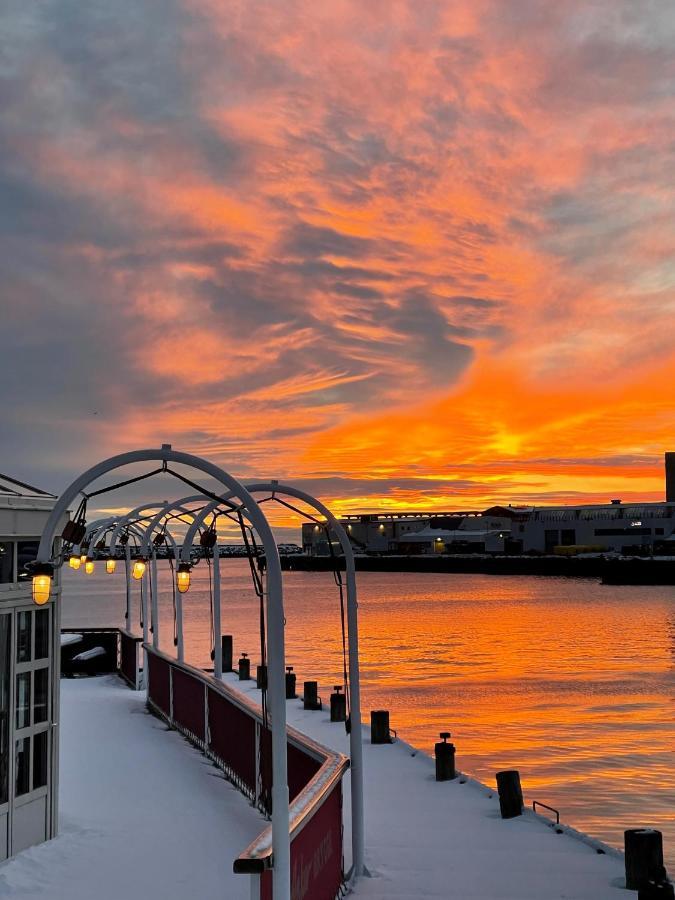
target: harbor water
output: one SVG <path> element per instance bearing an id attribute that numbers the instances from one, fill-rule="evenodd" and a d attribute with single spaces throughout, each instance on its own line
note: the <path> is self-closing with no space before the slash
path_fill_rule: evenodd
<path id="1" fill-rule="evenodd" d="M 402 738 L 430 754 L 440 731 L 452 731 L 459 768 L 493 786 L 496 770 L 519 768 L 527 803 L 537 799 L 560 810 L 562 821 L 621 848 L 624 828 L 650 825 L 663 831 L 667 862 L 675 872 L 675 589 L 671 587 L 603 586 L 590 579 L 364 572 L 358 575 L 363 715 L 367 721 L 370 709 L 390 709 L 392 726 Z M 318 680 L 325 705 L 334 685 L 344 683 L 339 593 L 331 574 L 286 572 L 284 576 L 287 663 L 294 666 L 298 680 Z M 63 626 L 124 625 L 125 598 L 123 563 L 114 575 L 106 575 L 100 562 L 94 575 L 64 570 Z M 235 663 L 242 650 L 250 655 L 253 674 L 260 659 L 260 611 L 246 560 L 221 560 L 223 633 L 233 634 Z M 191 588 L 184 598 L 186 661 L 201 666 L 211 666 L 209 572 L 204 561 L 193 571 Z M 160 563 L 160 645 L 168 654 L 174 652 L 171 578 L 168 563 Z M 139 633 L 139 587 L 135 581 L 132 630 Z"/>

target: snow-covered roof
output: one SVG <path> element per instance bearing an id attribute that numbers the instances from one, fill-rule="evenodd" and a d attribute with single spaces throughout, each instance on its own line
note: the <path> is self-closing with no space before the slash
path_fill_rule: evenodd
<path id="1" fill-rule="evenodd" d="M 454 540 L 466 541 L 472 539 L 480 539 L 484 540 L 487 535 L 494 536 L 503 533 L 503 529 L 489 530 L 450 530 L 426 528 L 420 531 L 407 533 L 395 540 L 402 543 L 425 542 L 440 540 L 446 542 Z"/>

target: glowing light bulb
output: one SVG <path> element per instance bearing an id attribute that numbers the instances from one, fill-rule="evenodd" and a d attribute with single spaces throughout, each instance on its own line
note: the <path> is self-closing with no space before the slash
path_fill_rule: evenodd
<path id="1" fill-rule="evenodd" d="M 139 559 L 134 562 L 132 571 L 132 575 L 134 579 L 139 580 L 143 577 L 146 569 L 146 563 L 144 559 Z"/>
<path id="2" fill-rule="evenodd" d="M 109 574 L 114 574 L 116 567 L 116 559 L 108 559 L 106 562 L 106 572 Z"/>
<path id="3" fill-rule="evenodd" d="M 74 570 L 79 570 L 81 563 L 79 556 L 71 556 L 69 560 L 69 566 Z"/>
<path id="4" fill-rule="evenodd" d="M 49 601 L 51 589 L 53 571 L 53 567 L 49 564 L 40 564 L 35 566 L 32 583 L 32 593 L 33 601 L 38 605 L 44 605 Z"/>
<path id="5" fill-rule="evenodd" d="M 86 553 L 80 556 L 80 560 L 81 564 L 85 564 L 87 560 L 87 556 Z"/>
<path id="6" fill-rule="evenodd" d="M 185 593 L 189 590 L 190 584 L 190 572 L 191 570 L 189 564 L 181 563 L 178 568 L 176 576 L 177 588 L 180 593 Z"/>
<path id="7" fill-rule="evenodd" d="M 94 561 L 89 559 L 85 562 L 85 573 L 88 574 L 93 574 L 94 570 Z"/>

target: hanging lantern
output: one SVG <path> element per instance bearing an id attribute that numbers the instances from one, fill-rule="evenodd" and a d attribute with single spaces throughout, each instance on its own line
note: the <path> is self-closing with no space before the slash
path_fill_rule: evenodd
<path id="1" fill-rule="evenodd" d="M 114 574 L 116 567 L 116 560 L 112 558 L 108 558 L 106 562 L 106 572 L 109 574 Z"/>
<path id="2" fill-rule="evenodd" d="M 177 570 L 176 579 L 178 591 L 182 594 L 188 592 L 190 585 L 190 578 L 191 566 L 186 563 L 180 563 Z"/>
<path id="3" fill-rule="evenodd" d="M 82 553 L 80 557 L 80 563 L 82 564 L 86 564 L 87 559 L 87 555 L 86 553 Z"/>
<path id="4" fill-rule="evenodd" d="M 94 573 L 94 561 L 91 559 L 87 559 L 85 563 L 85 573 L 89 575 Z"/>
<path id="5" fill-rule="evenodd" d="M 80 557 L 76 556 L 71 556 L 69 560 L 69 566 L 74 570 L 78 570 L 81 564 Z"/>
<path id="6" fill-rule="evenodd" d="M 45 605 L 49 600 L 50 596 L 53 572 L 53 568 L 50 564 L 45 563 L 41 564 L 36 564 L 33 569 L 32 592 L 33 601 L 38 605 Z"/>
<path id="7" fill-rule="evenodd" d="M 146 561 L 142 559 L 138 559 L 133 563 L 132 575 L 134 579 L 139 580 L 143 577 L 146 569 Z"/>

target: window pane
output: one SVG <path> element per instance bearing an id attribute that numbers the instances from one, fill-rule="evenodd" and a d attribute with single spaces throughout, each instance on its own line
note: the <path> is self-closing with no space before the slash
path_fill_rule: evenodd
<path id="1" fill-rule="evenodd" d="M 32 790 L 47 785 L 47 761 L 48 739 L 48 732 L 44 731 L 34 736 L 33 741 L 33 781 Z"/>
<path id="2" fill-rule="evenodd" d="M 30 661 L 31 657 L 31 637 L 32 611 L 23 611 L 18 614 L 17 621 L 17 662 L 23 662 Z"/>
<path id="3" fill-rule="evenodd" d="M 30 738 L 26 737 L 16 741 L 16 757 L 15 762 L 16 782 L 16 796 L 20 796 L 29 792 L 30 761 Z"/>
<path id="4" fill-rule="evenodd" d="M 34 675 L 34 711 L 33 724 L 37 724 L 47 720 L 48 704 L 48 668 L 36 669 Z"/>
<path id="5" fill-rule="evenodd" d="M 14 581 L 13 568 L 13 555 L 14 547 L 13 542 L 0 542 L 0 583 L 10 583 Z"/>
<path id="6" fill-rule="evenodd" d="M 5 614 L 0 616 L 0 804 L 7 802 L 8 798 L 9 761 L 10 693 L 10 655 L 11 615 Z"/>
<path id="7" fill-rule="evenodd" d="M 30 726 L 30 672 L 25 672 L 17 675 L 16 683 L 17 687 L 16 698 L 16 726 L 18 729 Z"/>
<path id="8" fill-rule="evenodd" d="M 35 621 L 35 659 L 46 659 L 49 655 L 49 617 L 50 613 L 48 609 L 34 611 Z"/>
<path id="9" fill-rule="evenodd" d="M 29 580 L 30 576 L 24 567 L 26 563 L 34 561 L 37 556 L 39 542 L 37 541 L 19 541 L 17 544 L 17 581 L 24 582 Z"/>

